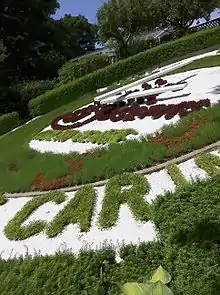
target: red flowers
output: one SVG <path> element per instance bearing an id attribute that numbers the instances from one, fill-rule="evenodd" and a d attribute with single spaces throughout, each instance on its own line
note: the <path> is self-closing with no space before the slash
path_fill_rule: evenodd
<path id="1" fill-rule="evenodd" d="M 81 163 L 72 161 L 73 160 L 69 159 L 68 162 L 70 169 L 69 173 L 65 176 L 58 178 L 59 179 L 47 180 L 45 177 L 42 173 L 40 173 L 37 175 L 32 188 L 43 191 L 47 190 L 51 190 L 58 189 L 63 187 L 68 186 L 68 176 L 72 175 L 77 171 L 82 169 L 83 167 L 83 165 Z"/>
<path id="2" fill-rule="evenodd" d="M 181 117 L 188 115 L 190 112 L 198 110 L 204 107 L 210 107 L 210 100 L 208 99 L 198 101 L 185 101 L 175 105 L 174 104 L 166 105 L 164 104 L 147 107 L 148 106 L 141 106 L 137 103 L 133 103 L 130 105 L 125 105 L 118 108 L 116 104 L 108 105 L 103 105 L 99 106 L 91 105 L 87 107 L 83 108 L 72 113 L 65 114 L 58 117 L 51 123 L 51 127 L 55 130 L 64 130 L 77 128 L 96 120 L 99 121 L 105 121 L 110 119 L 112 122 L 123 121 L 133 121 L 137 116 L 140 120 L 147 116 L 151 116 L 154 120 L 164 116 L 166 120 L 171 120 L 174 116 L 178 115 Z M 156 99 L 153 95 L 146 104 L 154 104 Z M 61 125 L 59 121 L 63 121 L 63 123 L 68 123 L 68 125 Z"/>
<path id="3" fill-rule="evenodd" d="M 173 138 L 168 138 L 161 135 L 151 138 L 150 142 L 153 144 L 161 144 L 165 146 L 167 148 L 175 148 L 176 146 L 180 146 L 185 142 L 191 139 L 193 136 L 196 130 L 206 123 L 206 119 L 200 119 L 202 120 L 193 121 L 189 122 L 189 127 L 187 132 L 186 132 L 181 136 Z"/>

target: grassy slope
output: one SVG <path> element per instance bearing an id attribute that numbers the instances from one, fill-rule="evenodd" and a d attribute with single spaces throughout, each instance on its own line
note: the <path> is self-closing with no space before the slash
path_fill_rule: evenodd
<path id="1" fill-rule="evenodd" d="M 44 128 L 49 125 L 54 118 L 63 113 L 69 112 L 92 101 L 94 94 L 90 94 L 72 103 L 55 110 L 34 121 L 18 130 L 8 134 L 0 139 L 0 172 L 1 176 L 0 181 L 0 186 L 7 192 L 25 191 L 30 190 L 37 173 L 44 173 L 47 179 L 55 179 L 68 173 L 68 167 L 66 163 L 67 156 L 48 154 L 41 154 L 29 149 L 28 144 L 33 137 Z M 212 113 L 208 112 L 210 119 L 209 125 L 207 125 L 198 132 L 193 143 L 187 143 L 182 147 L 174 151 L 167 151 L 164 147 L 157 145 L 151 145 L 144 140 L 140 142 L 129 142 L 124 144 L 122 149 L 117 144 L 110 147 L 109 151 L 104 153 L 100 158 L 84 158 L 83 162 L 85 169 L 75 174 L 70 181 L 70 184 L 84 183 L 110 177 L 118 173 L 125 171 L 132 171 L 146 167 L 165 160 L 170 157 L 183 153 L 196 147 L 200 147 L 213 141 L 220 139 L 217 130 L 220 126 L 220 121 L 218 117 L 218 112 L 215 112 L 216 122 L 212 122 Z M 195 62 L 180 70 L 183 71 L 193 69 L 199 67 L 204 67 L 220 65 L 220 56 L 215 56 L 202 59 Z M 8 171 L 9 164 L 15 164 L 21 169 L 17 172 Z M 173 134 L 182 128 L 181 126 L 185 124 L 184 121 L 176 129 L 170 130 Z M 205 133 L 210 127 L 212 131 L 208 139 Z"/>
<path id="2" fill-rule="evenodd" d="M 220 66 L 220 55 L 215 55 L 217 56 L 211 56 L 205 57 L 201 59 L 196 60 L 193 62 L 183 67 L 173 71 L 168 74 L 171 75 L 188 71 L 202 68 L 211 67 Z"/>
<path id="3" fill-rule="evenodd" d="M 64 175 L 69 171 L 65 161 L 65 157 L 61 155 L 45 154 L 41 154 L 30 149 L 28 144 L 33 137 L 44 128 L 48 126 L 55 117 L 63 113 L 65 113 L 78 108 L 92 101 L 94 95 L 91 94 L 81 98 L 81 99 L 55 110 L 39 118 L 19 129 L 6 135 L 0 139 L 0 176 L 1 174 L 0 183 L 0 187 L 4 188 L 5 191 L 14 191 L 18 190 L 24 191 L 29 189 L 35 178 L 37 173 L 41 172 L 46 174 L 48 178 L 55 178 Z M 21 171 L 16 172 L 9 172 L 7 166 L 11 164 L 16 164 Z"/>

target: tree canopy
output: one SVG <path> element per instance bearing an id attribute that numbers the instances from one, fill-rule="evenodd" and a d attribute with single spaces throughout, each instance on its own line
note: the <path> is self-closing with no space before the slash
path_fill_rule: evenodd
<path id="1" fill-rule="evenodd" d="M 104 43 L 111 40 L 111 43 L 116 43 L 119 51 L 120 56 L 124 57 L 128 57 L 128 46 L 132 39 L 143 31 L 147 31 L 153 27 L 153 20 L 150 9 L 148 9 L 149 6 L 147 1 L 141 0 L 109 0 L 108 2 L 103 4 L 97 12 L 97 17 L 99 30 L 100 40 Z"/>
<path id="2" fill-rule="evenodd" d="M 220 6 L 220 0 L 208 0 L 210 1 L 204 0 L 152 0 L 152 4 L 155 16 L 158 20 L 158 25 L 165 27 L 171 27 L 180 35 L 184 34 L 188 27 L 190 27 L 196 19 L 203 18 L 203 17 L 208 20 L 212 11 Z"/>

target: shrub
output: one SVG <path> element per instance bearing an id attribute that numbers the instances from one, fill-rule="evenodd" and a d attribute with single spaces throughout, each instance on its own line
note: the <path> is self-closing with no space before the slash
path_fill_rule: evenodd
<path id="1" fill-rule="evenodd" d="M 0 206 L 1 206 L 7 203 L 8 200 L 4 192 L 0 190 Z"/>
<path id="2" fill-rule="evenodd" d="M 220 207 L 220 201 L 219 197 L 220 191 L 220 187 L 219 176 L 216 177 L 207 181 L 200 181 L 196 182 L 191 185 L 185 186 L 174 193 L 168 193 L 164 196 L 158 197 L 153 206 L 153 220 L 163 240 L 173 245 L 175 244 L 180 245 L 188 243 L 189 244 L 196 243 L 200 245 L 212 246 L 220 243 L 220 217 L 219 213 Z"/>
<path id="3" fill-rule="evenodd" d="M 9 240 L 22 240 L 26 239 L 31 236 L 39 233 L 44 230 L 47 224 L 47 222 L 40 220 L 32 222 L 27 225 L 22 225 L 24 221 L 28 219 L 29 216 L 39 208 L 39 207 L 48 202 L 52 202 L 52 201 L 57 204 L 64 202 L 66 197 L 65 197 L 64 193 L 57 191 L 53 191 L 43 196 L 31 199 L 31 200 L 24 205 L 21 210 L 17 212 L 13 219 L 11 219 L 5 227 L 4 232 L 6 236 Z"/>
<path id="4" fill-rule="evenodd" d="M 27 103 L 32 99 L 33 99 L 40 95 L 45 93 L 45 92 L 54 88 L 56 83 L 55 80 L 40 80 L 36 81 L 31 81 L 15 85 L 14 87 L 20 94 L 22 102 L 23 101 Z"/>
<path id="5" fill-rule="evenodd" d="M 67 84 L 50 91 L 30 101 L 29 106 L 30 113 L 33 117 L 50 111 L 72 101 L 82 95 L 86 93 L 94 91 L 99 88 L 104 87 L 114 82 L 133 75 L 142 71 L 168 61 L 175 58 L 179 58 L 185 56 L 185 55 L 208 47 L 219 44 L 220 36 L 220 27 L 215 27 L 217 28 L 208 29 L 182 38 L 156 47 L 106 67 Z"/>
<path id="6" fill-rule="evenodd" d="M 4 134 L 12 130 L 18 126 L 20 121 L 19 120 L 19 114 L 16 112 L 11 112 L 13 113 L 4 114 L 1 116 L 0 117 L 0 135 Z"/>
<path id="7" fill-rule="evenodd" d="M 168 270 L 172 273 L 172 277 L 176 279 L 171 281 L 171 287 L 175 295 L 183 295 L 181 294 L 190 295 L 208 295 L 206 294 L 218 295 L 220 286 L 219 282 L 220 274 L 220 270 L 219 266 L 220 262 L 220 251 L 219 247 L 208 248 L 192 244 L 194 245 L 186 245 L 180 248 L 176 249 L 173 258 L 170 262 L 172 270 Z"/>
<path id="8" fill-rule="evenodd" d="M 131 134 L 135 135 L 139 134 L 133 129 L 122 129 L 118 130 L 113 129 L 103 132 L 95 130 L 93 131 L 87 131 L 81 132 L 78 130 L 49 130 L 42 132 L 38 133 L 34 138 L 34 140 L 39 140 L 58 141 L 63 142 L 70 139 L 73 141 L 71 142 L 76 142 L 85 143 L 90 142 L 94 144 L 99 144 L 116 143 L 121 141 L 125 141 L 127 136 Z"/>
<path id="9" fill-rule="evenodd" d="M 71 60 L 65 63 L 59 71 L 59 79 L 60 85 L 65 84 L 83 76 L 84 76 L 97 70 L 103 68 L 107 66 L 111 63 L 111 58 L 107 55 L 92 55 L 87 57 L 76 61 L 75 60 Z"/>
<path id="10" fill-rule="evenodd" d="M 70 224 L 74 224 L 78 223 L 81 231 L 84 232 L 89 230 L 91 224 L 91 220 L 93 212 L 94 205 L 96 200 L 96 192 L 92 186 L 88 185 L 83 187 L 77 191 L 75 197 L 71 199 L 69 203 L 65 207 L 65 208 L 58 213 L 48 226 L 46 230 L 47 236 L 51 238 L 56 236 L 63 231 L 66 226 Z"/>
<path id="11" fill-rule="evenodd" d="M 130 173 L 124 173 L 114 177 L 109 180 L 105 188 L 105 197 L 103 201 L 103 204 L 99 219 L 100 225 L 104 228 L 108 228 L 114 226 L 118 220 L 120 207 L 123 204 L 127 203 L 128 206 L 136 220 L 142 221 L 148 221 L 150 218 L 150 207 L 148 203 L 144 199 L 144 197 L 149 190 L 149 185 L 146 178 L 141 175 Z M 123 188 L 131 185 L 131 188 L 123 190 Z"/>
<path id="12" fill-rule="evenodd" d="M 173 181 L 177 187 L 181 187 L 187 185 L 188 182 L 187 181 L 180 170 L 181 169 L 177 166 L 179 165 L 173 164 L 171 164 L 167 166 L 167 171 Z"/>

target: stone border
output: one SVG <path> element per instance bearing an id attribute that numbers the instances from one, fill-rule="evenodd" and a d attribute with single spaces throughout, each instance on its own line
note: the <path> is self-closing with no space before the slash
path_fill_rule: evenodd
<path id="1" fill-rule="evenodd" d="M 158 165 L 143 169 L 144 170 L 135 171 L 132 173 L 143 174 L 150 174 L 158 171 L 163 169 L 167 166 L 171 164 L 178 164 L 186 161 L 192 158 L 193 158 L 199 154 L 206 152 L 211 151 L 220 147 L 220 141 L 214 143 L 197 150 L 191 152 L 187 154 L 181 156 L 177 158 L 172 159 Z M 5 194 L 7 198 L 11 198 L 32 197 L 36 197 L 47 194 L 47 193 L 51 191 L 32 191 L 34 192 L 16 193 L 7 193 Z M 61 188 L 60 191 L 66 192 L 70 192 L 75 191 L 81 188 L 86 185 L 87 185 L 87 183 L 82 185 L 71 187 Z M 98 187 L 105 185 L 108 182 L 109 178 L 105 180 L 96 182 L 89 184 Z"/>

